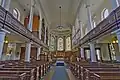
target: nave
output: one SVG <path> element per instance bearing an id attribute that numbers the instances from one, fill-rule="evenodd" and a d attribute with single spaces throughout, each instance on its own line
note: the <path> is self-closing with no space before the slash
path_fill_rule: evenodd
<path id="1" fill-rule="evenodd" d="M 120 80 L 120 0 L 0 0 L 0 80 Z"/>

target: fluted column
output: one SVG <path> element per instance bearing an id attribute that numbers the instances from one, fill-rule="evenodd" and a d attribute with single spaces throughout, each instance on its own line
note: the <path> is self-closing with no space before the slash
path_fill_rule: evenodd
<path id="1" fill-rule="evenodd" d="M 33 13 L 34 5 L 34 1 L 32 0 L 31 1 L 30 14 L 29 23 L 27 27 L 32 33 L 32 29 L 33 19 Z M 32 43 L 31 42 L 27 42 L 26 45 L 25 57 L 25 61 L 28 62 L 30 62 L 30 57 L 31 49 L 31 45 Z"/>

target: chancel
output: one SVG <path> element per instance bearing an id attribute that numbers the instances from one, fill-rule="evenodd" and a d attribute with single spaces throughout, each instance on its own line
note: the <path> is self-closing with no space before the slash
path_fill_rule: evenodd
<path id="1" fill-rule="evenodd" d="M 120 0 L 0 0 L 0 80 L 120 80 Z"/>

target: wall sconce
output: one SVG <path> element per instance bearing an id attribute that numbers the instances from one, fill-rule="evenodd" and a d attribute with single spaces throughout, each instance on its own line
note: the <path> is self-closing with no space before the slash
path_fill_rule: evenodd
<path id="1" fill-rule="evenodd" d="M 8 41 L 7 40 L 4 41 L 7 45 Z"/>

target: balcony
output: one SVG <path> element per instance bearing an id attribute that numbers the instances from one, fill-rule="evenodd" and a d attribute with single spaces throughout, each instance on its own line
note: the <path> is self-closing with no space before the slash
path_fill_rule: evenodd
<path id="1" fill-rule="evenodd" d="M 38 38 L 34 35 L 31 33 L 33 32 L 31 32 L 27 29 L 25 28 L 23 24 L 22 24 L 15 18 L 13 16 L 10 12 L 6 11 L 5 9 L 0 6 L 0 30 L 2 30 L 3 29 L 14 33 L 14 34 L 22 36 L 29 40 L 30 42 L 34 42 L 32 43 L 39 46 L 43 46 L 43 47 L 48 49 L 48 46 L 45 44 Z"/>
<path id="2" fill-rule="evenodd" d="M 81 39 L 79 38 L 77 45 L 74 46 L 76 47 L 80 46 L 86 43 L 94 41 L 106 35 L 119 29 L 120 29 L 120 7 L 117 8 L 111 12 L 107 18 L 102 21 L 93 29 L 89 32 Z"/>

